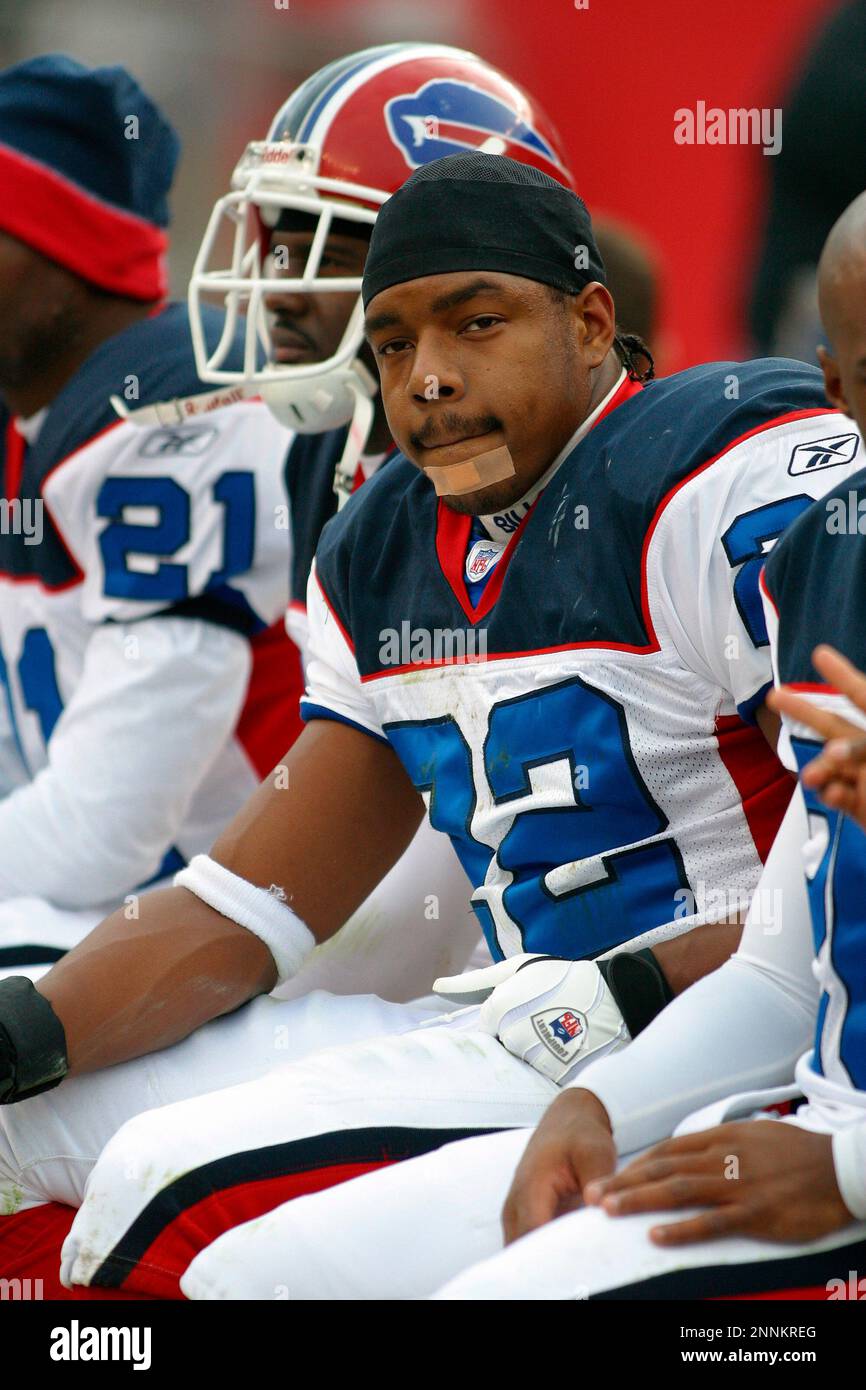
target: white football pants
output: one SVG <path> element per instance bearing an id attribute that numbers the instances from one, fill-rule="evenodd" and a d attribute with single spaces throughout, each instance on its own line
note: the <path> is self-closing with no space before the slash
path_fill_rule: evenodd
<path id="1" fill-rule="evenodd" d="M 139 1115 L 121 1128 L 105 1149 L 88 1180 L 83 1203 L 64 1247 L 62 1275 L 65 1283 L 88 1283 L 171 1296 L 182 1273 L 201 1248 L 226 1230 L 279 1205 L 287 1197 L 342 1181 L 370 1168 L 422 1153 L 476 1132 L 534 1125 L 558 1091 L 553 1083 L 507 1052 L 494 1038 L 477 1030 L 477 1009 L 471 1008 L 429 1022 L 407 1033 L 320 1051 L 249 1083 Z M 478 1258 L 490 1249 L 486 1232 L 497 1224 L 503 1181 L 454 1182 L 446 1163 L 442 1184 L 424 1195 L 415 1226 L 407 1226 L 404 1239 L 411 1244 L 417 1230 L 424 1242 L 411 1266 L 431 1258 L 428 1237 L 447 1246 L 454 1233 L 472 1234 L 477 1210 L 481 1244 L 471 1244 L 468 1256 Z M 269 1261 L 265 1297 L 283 1297 L 273 1289 L 284 1287 L 303 1298 L 313 1272 L 296 1265 L 290 1253 L 289 1261 Z M 358 1271 L 362 1284 L 384 1257 L 384 1248 L 369 1249 Z M 366 1179 L 346 1182 L 347 1202 L 363 1209 Z M 454 1267 L 441 1264 L 431 1270 L 422 1291 L 431 1291 Z M 312 1240 L 327 1242 L 335 1228 L 329 1223 Z M 390 1277 L 384 1268 L 372 1276 L 374 1289 Z M 403 1241 L 397 1229 L 389 1227 L 387 1245 Z M 341 1270 L 352 1263 L 348 1246 Z"/>

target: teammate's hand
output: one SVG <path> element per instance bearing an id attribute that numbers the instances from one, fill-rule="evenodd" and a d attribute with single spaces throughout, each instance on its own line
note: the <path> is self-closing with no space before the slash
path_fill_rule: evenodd
<path id="1" fill-rule="evenodd" d="M 735 1234 L 780 1241 L 808 1242 L 852 1223 L 853 1217 L 843 1201 L 836 1182 L 831 1138 L 779 1121 L 748 1121 L 724 1125 L 657 1144 L 611 1177 L 589 1184 L 584 1194 L 587 1204 L 600 1205 L 610 1216 L 702 1206 L 707 1209 L 685 1220 L 651 1227 L 649 1234 L 654 1243 L 670 1247 Z"/>
<path id="2" fill-rule="evenodd" d="M 550 1106 L 532 1137 L 517 1169 L 504 1207 L 502 1221 L 507 1244 L 579 1205 L 585 1184 L 612 1173 L 616 1162 L 616 1150 L 607 1113 L 599 1100 L 588 1090 L 566 1089 Z"/>
<path id="3" fill-rule="evenodd" d="M 827 741 L 823 749 L 804 769 L 801 775 L 804 785 L 815 789 L 828 807 L 845 812 L 866 831 L 866 737 L 862 728 L 796 694 L 788 687 L 783 686 L 768 695 L 767 703 L 778 712 L 812 729 Z M 813 649 L 812 658 L 814 666 L 830 685 L 847 697 L 854 706 L 866 714 L 866 676 L 833 647 L 823 644 Z"/>

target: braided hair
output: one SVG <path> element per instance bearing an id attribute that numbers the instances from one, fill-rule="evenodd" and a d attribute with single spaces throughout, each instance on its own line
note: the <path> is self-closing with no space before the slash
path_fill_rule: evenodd
<path id="1" fill-rule="evenodd" d="M 617 324 L 614 340 L 614 348 L 630 379 L 643 383 L 653 380 L 655 374 L 654 360 L 650 349 L 642 337 L 637 334 L 624 332 Z M 547 284 L 546 288 L 551 299 L 556 303 L 564 305 L 570 296 L 569 292 Z"/>
<path id="2" fill-rule="evenodd" d="M 618 325 L 614 340 L 614 347 L 630 379 L 642 383 L 652 380 L 655 375 L 654 359 L 648 346 L 640 335 L 623 332 Z M 641 367 L 637 364 L 642 361 L 645 365 Z"/>

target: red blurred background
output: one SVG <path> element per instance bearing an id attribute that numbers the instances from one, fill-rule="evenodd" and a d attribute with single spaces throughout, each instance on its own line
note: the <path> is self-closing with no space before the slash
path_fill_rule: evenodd
<path id="1" fill-rule="evenodd" d="M 666 373 L 701 360 L 748 355 L 745 312 L 761 230 L 771 158 L 753 146 L 681 146 L 674 143 L 674 112 L 699 101 L 719 107 L 779 107 L 816 32 L 841 5 L 841 0 L 592 0 L 582 9 L 571 0 L 229 0 L 78 0 L 0 0 L 0 63 L 61 48 L 90 63 L 123 62 L 130 66 L 166 109 L 181 131 L 185 151 L 174 198 L 173 289 L 181 295 L 212 201 L 226 189 L 231 168 L 249 139 L 263 137 L 274 111 L 299 81 L 329 60 L 365 46 L 403 39 L 423 39 L 469 47 L 502 67 L 541 99 L 566 139 L 580 190 L 594 213 L 612 215 L 637 230 L 656 252 L 662 279 L 661 324 L 654 341 Z"/>
<path id="2" fill-rule="evenodd" d="M 565 137 L 581 194 L 592 211 L 612 214 L 643 230 L 658 253 L 662 275 L 660 339 L 666 372 L 712 358 L 742 357 L 746 352 L 745 309 L 761 227 L 770 156 L 751 146 L 676 145 L 673 138 L 675 110 L 702 101 L 719 108 L 778 107 L 816 27 L 839 7 L 833 0 L 718 0 L 712 3 L 678 0 L 647 4 L 632 0 L 589 0 L 589 9 L 575 10 L 573 0 L 472 0 L 467 42 L 539 95 Z"/>
<path id="3" fill-rule="evenodd" d="M 762 226 L 771 157 L 754 146 L 676 145 L 674 111 L 704 101 L 709 108 L 779 107 L 817 30 L 841 7 L 838 0 L 659 0 L 588 0 L 588 8 L 576 9 L 574 0 L 476 0 L 459 8 L 448 0 L 404 1 L 396 8 L 363 0 L 290 0 L 290 10 L 275 14 L 273 0 L 249 0 L 264 35 L 313 30 L 323 38 L 321 61 L 369 43 L 405 38 L 425 38 L 470 47 L 499 66 L 540 98 L 565 138 L 580 191 L 594 214 L 608 214 L 640 231 L 656 254 L 661 277 L 661 315 L 655 343 L 665 373 L 704 360 L 747 357 L 746 308 Z M 267 122 L 270 106 L 256 101 L 258 123 Z"/>

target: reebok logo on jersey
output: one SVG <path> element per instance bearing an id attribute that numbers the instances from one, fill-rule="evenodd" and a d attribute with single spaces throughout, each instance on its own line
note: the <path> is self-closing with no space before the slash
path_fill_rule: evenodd
<path id="1" fill-rule="evenodd" d="M 218 433 L 215 427 L 207 426 L 180 426 L 178 427 L 167 427 L 149 432 L 139 451 L 139 456 L 146 458 L 158 458 L 176 456 L 198 456 L 206 451 Z"/>
<path id="2" fill-rule="evenodd" d="M 549 1050 L 562 1062 L 568 1062 L 578 1052 L 583 1044 L 585 1031 L 585 1019 L 576 1010 L 564 1010 L 555 1008 L 546 1010 L 532 1016 L 531 1023 L 536 1034 Z"/>
<path id="3" fill-rule="evenodd" d="M 858 451 L 860 439 L 857 433 L 852 432 L 817 441 L 799 444 L 793 449 L 788 468 L 789 475 L 795 475 L 815 472 L 821 469 L 852 462 Z"/>

